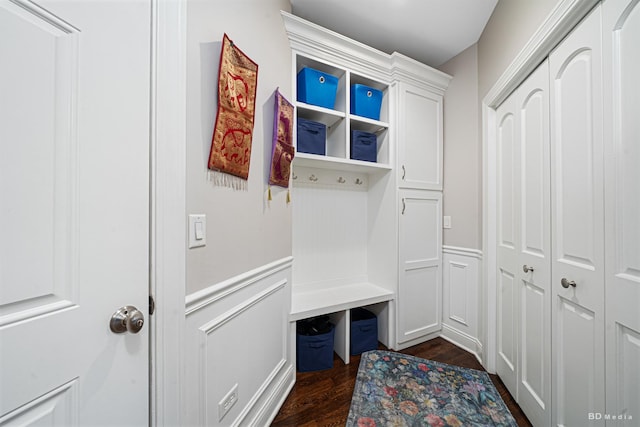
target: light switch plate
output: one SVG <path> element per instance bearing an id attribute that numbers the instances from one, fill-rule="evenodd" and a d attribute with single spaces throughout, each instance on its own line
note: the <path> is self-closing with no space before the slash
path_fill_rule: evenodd
<path id="1" fill-rule="evenodd" d="M 202 214 L 190 214 L 189 217 L 189 248 L 193 248 L 206 246 L 206 215 Z"/>
<path id="2" fill-rule="evenodd" d="M 451 216 L 444 216 L 443 219 L 443 228 L 446 229 L 451 229 Z"/>

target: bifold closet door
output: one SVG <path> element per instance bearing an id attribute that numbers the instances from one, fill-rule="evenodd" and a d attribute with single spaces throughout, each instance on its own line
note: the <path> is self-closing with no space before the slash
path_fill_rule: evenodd
<path id="1" fill-rule="evenodd" d="M 637 1 L 625 0 L 608 0 L 603 5 L 603 40 L 605 112 L 604 130 L 605 140 L 605 255 L 606 289 L 605 293 L 606 309 L 606 393 L 607 399 L 606 414 L 623 417 L 610 425 L 637 425 L 640 421 L 640 155 L 640 56 L 638 45 L 640 38 L 640 5 Z"/>
<path id="2" fill-rule="evenodd" d="M 550 95 L 551 122 L 552 244 L 552 271 L 553 303 L 552 307 L 553 354 L 552 367 L 553 379 L 553 425 L 577 426 L 600 425 L 603 421 L 588 419 L 588 414 L 604 413 L 605 383 L 604 366 L 604 227 L 602 95 L 601 7 L 597 6 L 567 37 L 550 55 L 551 90 Z"/>
<path id="3" fill-rule="evenodd" d="M 534 425 L 550 425 L 551 370 L 551 356 L 550 305 L 551 301 L 550 266 L 550 167 L 548 94 L 549 90 L 549 75 L 548 62 L 544 61 L 527 79 L 497 110 L 498 120 L 498 248 L 498 355 L 497 372 L 505 384 Z"/>

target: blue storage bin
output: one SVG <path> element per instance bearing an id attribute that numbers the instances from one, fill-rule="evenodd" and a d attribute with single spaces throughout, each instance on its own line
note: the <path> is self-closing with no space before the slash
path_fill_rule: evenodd
<path id="1" fill-rule="evenodd" d="M 305 67 L 300 70 L 297 75 L 297 100 L 302 102 L 327 108 L 334 109 L 335 102 L 339 78 L 337 77 L 311 68 Z"/>
<path id="2" fill-rule="evenodd" d="M 360 84 L 353 84 L 351 87 L 351 94 L 350 113 L 356 115 L 369 118 L 376 120 L 380 120 L 380 112 L 382 100 L 382 91 Z"/>
<path id="3" fill-rule="evenodd" d="M 321 334 L 313 335 L 304 335 L 299 332 L 296 335 L 296 344 L 297 348 L 296 355 L 297 370 L 301 372 L 305 372 L 329 369 L 333 368 L 334 340 L 335 327 L 330 324 L 330 331 Z"/>
<path id="4" fill-rule="evenodd" d="M 326 126 L 321 123 L 308 120 L 301 118 L 297 118 L 297 151 L 299 152 L 322 155 L 325 155 L 326 151 Z"/>
<path id="5" fill-rule="evenodd" d="M 351 330 L 350 351 L 351 355 L 357 355 L 366 351 L 375 350 L 378 348 L 378 341 L 377 318 L 375 314 L 362 308 L 356 308 L 351 310 Z"/>
<path id="6" fill-rule="evenodd" d="M 372 133 L 356 130 L 352 130 L 351 141 L 351 159 L 373 162 L 377 162 L 377 136 Z"/>

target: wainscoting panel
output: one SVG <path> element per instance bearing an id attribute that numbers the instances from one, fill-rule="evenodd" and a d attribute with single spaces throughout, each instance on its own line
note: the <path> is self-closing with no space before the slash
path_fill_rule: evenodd
<path id="1" fill-rule="evenodd" d="M 480 318 L 479 314 L 480 282 L 480 267 L 482 254 L 479 250 L 447 246 L 443 246 L 443 322 L 442 337 L 474 354 L 481 361 L 482 348 L 479 338 L 479 326 Z"/>
<path id="2" fill-rule="evenodd" d="M 186 337 L 185 391 L 187 412 L 184 417 L 189 425 L 225 426 L 248 425 L 269 425 L 296 380 L 290 342 L 291 336 L 289 323 L 291 270 L 292 259 L 288 257 L 210 287 L 186 298 Z"/>

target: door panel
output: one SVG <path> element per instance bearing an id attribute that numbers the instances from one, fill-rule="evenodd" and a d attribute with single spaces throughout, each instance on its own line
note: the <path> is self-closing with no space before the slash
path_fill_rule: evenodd
<path id="1" fill-rule="evenodd" d="M 400 87 L 400 111 L 405 112 L 400 119 L 399 133 L 401 142 L 399 152 L 399 183 L 400 187 L 430 190 L 442 190 L 442 157 L 443 153 L 442 104 L 442 96 L 402 83 Z"/>
<path id="2" fill-rule="evenodd" d="M 550 402 L 551 396 L 551 279 L 550 179 L 549 110 L 549 73 L 548 62 L 544 61 L 517 90 L 519 151 L 520 202 L 519 219 L 520 246 L 517 268 L 519 276 L 520 307 L 519 314 L 519 341 L 518 357 L 519 365 L 518 388 L 518 403 L 534 425 L 549 425 L 551 420 Z M 532 270 L 525 273 L 525 265 Z"/>
<path id="3" fill-rule="evenodd" d="M 145 1 L 115 2 L 42 0 L 36 3 L 16 0 L 0 2 L 0 55 L 3 59 L 0 78 L 0 240 L 0 424 L 90 425 L 98 423 L 114 425 L 148 425 L 148 326 L 136 335 L 114 335 L 109 329 L 109 318 L 118 307 L 129 304 L 137 306 L 146 315 L 148 300 L 149 203 L 150 3 Z"/>
<path id="4" fill-rule="evenodd" d="M 601 11 L 599 5 L 585 19 L 550 55 L 552 138 L 551 145 L 554 149 L 551 168 L 553 205 L 552 214 L 552 234 L 554 238 L 552 273 L 553 300 L 553 365 L 554 425 L 585 425 L 585 413 L 604 413 L 604 345 L 604 256 L 602 100 L 601 49 L 600 29 Z M 603 421 L 591 420 L 594 425 Z M 561 285 L 563 278 L 567 287 Z"/>
<path id="5" fill-rule="evenodd" d="M 441 235 L 442 197 L 441 193 L 416 190 L 404 190 L 400 192 L 399 252 L 400 268 L 398 321 L 398 343 L 406 342 L 440 330 L 441 326 L 442 285 L 441 258 Z"/>
<path id="6" fill-rule="evenodd" d="M 611 0 L 603 4 L 603 46 L 604 64 L 611 64 L 604 68 L 605 96 L 605 125 L 604 134 L 608 141 L 605 147 L 605 224 L 606 318 L 607 398 L 606 413 L 618 416 L 635 416 L 640 413 L 640 385 L 637 380 L 640 376 L 640 317 L 638 309 L 640 305 L 640 167 L 640 123 L 638 119 L 640 112 L 640 86 L 637 79 L 640 72 L 640 56 L 636 44 L 640 37 L 640 6 L 637 1 L 621 0 Z M 614 421 L 611 425 L 625 425 L 631 421 L 623 419 Z"/>
<path id="7" fill-rule="evenodd" d="M 498 120 L 497 138 L 498 172 L 498 249 L 498 350 L 497 373 L 535 426 L 550 424 L 551 368 L 550 358 L 551 346 L 550 315 L 550 168 L 548 96 L 549 90 L 549 63 L 545 60 L 497 110 Z"/>
<path id="8" fill-rule="evenodd" d="M 498 211 L 498 246 L 497 251 L 498 275 L 497 358 L 496 371 L 512 395 L 517 399 L 517 387 L 518 365 L 517 357 L 518 347 L 518 335 L 517 314 L 519 310 L 519 302 L 517 285 L 518 279 L 518 256 L 517 249 L 520 245 L 519 224 L 519 176 L 516 170 L 519 165 L 517 159 L 519 155 L 518 134 L 516 120 L 516 95 L 511 95 L 497 110 L 498 127 L 497 132 L 497 174 L 498 190 L 497 195 Z"/>

